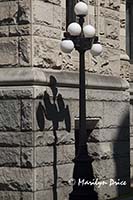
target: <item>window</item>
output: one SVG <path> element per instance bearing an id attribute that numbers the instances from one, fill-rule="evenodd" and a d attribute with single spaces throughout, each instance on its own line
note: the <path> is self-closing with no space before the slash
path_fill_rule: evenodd
<path id="1" fill-rule="evenodd" d="M 126 11 L 126 41 L 127 47 L 126 45 L 127 51 L 127 53 L 129 56 L 132 64 L 133 62 L 133 0 L 127 0 Z"/>
<path id="2" fill-rule="evenodd" d="M 77 0 L 66 0 L 66 29 L 67 27 L 70 23 L 75 21 L 76 19 L 76 15 L 74 13 L 74 7 L 77 2 Z"/>

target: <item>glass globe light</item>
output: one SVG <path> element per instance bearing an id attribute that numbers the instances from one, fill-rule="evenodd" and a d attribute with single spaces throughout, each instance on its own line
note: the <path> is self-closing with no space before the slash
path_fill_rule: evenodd
<path id="1" fill-rule="evenodd" d="M 91 38 L 95 36 L 95 28 L 91 25 L 87 25 L 83 27 L 84 36 L 88 38 Z"/>
<path id="2" fill-rule="evenodd" d="M 61 40 L 60 46 L 61 50 L 65 53 L 71 53 L 74 48 L 74 44 L 73 41 L 69 40 L 63 40 L 62 42 Z"/>
<path id="3" fill-rule="evenodd" d="M 72 23 L 68 26 L 67 31 L 71 34 L 69 35 L 76 36 L 80 35 L 81 31 L 81 27 L 78 23 L 74 22 Z"/>
<path id="4" fill-rule="evenodd" d="M 79 2 L 75 5 L 74 10 L 76 15 L 79 16 L 86 16 L 88 13 L 88 7 L 86 3 L 82 2 Z"/>
<path id="5" fill-rule="evenodd" d="M 94 44 L 93 43 L 91 50 L 90 51 L 93 56 L 99 56 L 103 51 L 102 45 L 98 43 Z"/>

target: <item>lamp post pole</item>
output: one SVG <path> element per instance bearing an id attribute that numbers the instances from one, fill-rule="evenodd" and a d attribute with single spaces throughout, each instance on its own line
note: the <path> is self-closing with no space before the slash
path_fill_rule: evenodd
<path id="1" fill-rule="evenodd" d="M 80 135 L 80 140 L 79 140 L 81 145 L 86 145 L 86 102 L 85 98 L 86 100 L 85 87 L 85 52 L 84 48 L 80 48 L 78 49 L 79 53 L 79 86 L 80 84 L 79 91 L 79 130 L 80 134 L 81 132 L 83 133 L 81 134 Z M 83 26 L 84 18 L 80 18 L 79 23 L 82 29 L 83 29 Z M 83 37 L 83 33 L 81 31 L 81 37 Z"/>
<path id="2" fill-rule="evenodd" d="M 75 166 L 74 164 L 74 168 L 73 177 L 75 181 L 75 185 L 73 186 L 73 190 L 69 196 L 69 200 L 97 200 L 97 194 L 94 190 L 94 186 L 84 183 L 89 182 L 87 183 L 94 181 L 92 165 L 92 160 L 88 154 L 87 147 L 87 142 L 86 119 L 86 106 L 85 73 L 85 52 L 89 50 L 90 50 L 93 55 L 95 56 L 99 55 L 102 51 L 102 47 L 99 43 L 98 41 L 98 37 L 95 36 L 95 30 L 93 26 L 89 25 L 83 26 L 84 24 L 84 18 L 87 14 L 88 10 L 88 7 L 84 2 L 80 1 L 75 6 L 75 12 L 79 20 L 79 23 L 75 22 L 71 23 L 68 27 L 66 32 L 64 34 L 64 38 L 61 43 L 61 50 L 66 53 L 70 53 L 74 48 L 79 52 L 79 142 L 77 154 L 74 160 Z"/>

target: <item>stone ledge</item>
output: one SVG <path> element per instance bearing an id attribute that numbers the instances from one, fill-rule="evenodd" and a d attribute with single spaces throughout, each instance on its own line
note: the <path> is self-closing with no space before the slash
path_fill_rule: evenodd
<path id="1" fill-rule="evenodd" d="M 51 70 L 46 70 L 39 68 L 34 68 L 26 67 L 24 68 L 1 68 L 0 71 L 0 86 L 13 86 L 17 85 L 18 86 L 41 85 L 45 86 L 49 85 L 49 80 L 50 76 L 54 76 L 55 77 L 57 81 L 57 85 L 60 87 L 67 87 L 78 88 L 79 84 L 79 76 L 77 72 L 70 72 Z M 129 87 L 129 83 L 125 80 L 122 79 L 118 77 L 110 76 L 105 76 L 96 74 L 92 74 L 88 73 L 86 76 L 86 88 L 96 89 L 105 90 L 119 90 L 124 91 L 128 89 Z"/>

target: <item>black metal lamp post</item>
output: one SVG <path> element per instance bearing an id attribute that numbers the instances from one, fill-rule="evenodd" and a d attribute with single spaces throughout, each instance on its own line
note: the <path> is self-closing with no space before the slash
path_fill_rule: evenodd
<path id="1" fill-rule="evenodd" d="M 66 53 L 71 53 L 71 51 L 75 48 L 79 53 L 79 85 L 80 83 L 79 92 L 79 141 L 78 152 L 76 157 L 74 160 L 75 164 L 74 169 L 73 179 L 74 178 L 76 183 L 73 187 L 73 190 L 69 197 L 70 200 L 95 200 L 97 199 L 97 195 L 94 190 L 94 187 L 89 185 L 90 184 L 83 184 L 87 181 L 89 182 L 94 181 L 92 166 L 91 164 L 92 162 L 91 158 L 88 156 L 87 145 L 86 119 L 86 107 L 85 80 L 85 53 L 88 49 L 95 56 L 99 55 L 102 51 L 102 47 L 98 41 L 98 37 L 95 36 L 95 31 L 94 27 L 90 25 L 85 25 L 84 27 L 84 17 L 87 15 L 88 11 L 88 6 L 84 2 L 80 1 L 75 5 L 75 7 L 74 11 L 77 16 L 78 20 L 79 23 L 75 22 L 71 23 L 68 27 L 66 32 L 64 33 L 64 37 L 61 43 L 61 50 Z M 80 185 L 79 183 L 80 180 Z"/>

